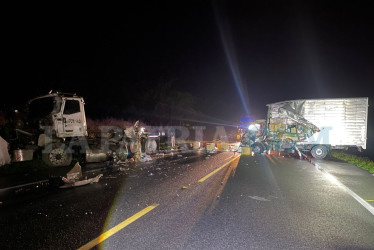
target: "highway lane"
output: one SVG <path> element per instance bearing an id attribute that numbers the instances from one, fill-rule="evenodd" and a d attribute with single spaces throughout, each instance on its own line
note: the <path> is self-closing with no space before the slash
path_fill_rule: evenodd
<path id="1" fill-rule="evenodd" d="M 335 183 L 330 181 L 326 176 L 312 167 L 306 162 L 293 159 L 272 157 L 268 158 L 263 157 L 249 158 L 242 158 L 235 175 L 226 186 L 219 204 L 212 213 L 208 213 L 199 223 L 189 241 L 183 245 L 183 249 L 226 249 L 230 248 L 241 249 L 261 248 L 270 249 L 304 249 L 373 248 L 374 216 Z"/>
<path id="2" fill-rule="evenodd" d="M 374 189 L 373 185 L 374 179 L 374 174 L 370 175 L 367 170 L 362 169 L 348 163 L 343 162 L 338 160 L 334 161 L 330 160 L 320 160 L 315 162 L 340 182 L 365 200 L 368 200 L 373 206 Z"/>
<path id="3" fill-rule="evenodd" d="M 90 185 L 68 189 L 55 189 L 42 186 L 37 189 L 33 188 L 28 191 L 23 190 L 20 195 L 13 197 L 5 197 L 0 207 L 0 226 L 2 230 L 0 237 L 0 249 L 76 249 L 96 237 L 103 231 L 104 225 L 109 224 L 112 218 L 123 220 L 153 202 L 167 203 L 179 195 L 184 185 L 188 186 L 196 179 L 214 170 L 216 166 L 233 156 L 232 151 L 213 155 L 201 153 L 176 154 L 171 157 L 161 158 L 151 162 L 138 164 L 134 171 L 105 171 L 102 179 L 97 183 Z M 92 176 L 96 175 L 100 172 L 91 172 Z"/>
<path id="4" fill-rule="evenodd" d="M 329 179 L 308 162 L 294 159 L 270 156 L 242 157 L 239 162 L 234 162 L 202 183 L 197 182 L 177 199 L 170 200 L 169 203 L 161 203 L 152 211 L 134 224 L 110 237 L 100 245 L 104 249 L 261 249 L 347 249 L 352 248 L 369 249 L 374 247 L 374 216 L 338 185 Z"/>
<path id="5" fill-rule="evenodd" d="M 370 212 L 349 194 L 345 188 L 330 179 L 309 162 L 296 159 L 264 155 L 238 157 L 231 152 L 224 152 L 209 157 L 204 154 L 176 155 L 171 159 L 142 164 L 136 171 L 126 174 L 122 172 L 106 173 L 100 182 L 92 185 L 68 190 L 50 190 L 34 194 L 6 206 L 0 207 L 1 214 L 0 225 L 3 229 L 0 238 L 1 249 L 27 248 L 32 249 L 87 249 L 91 247 L 103 249 L 285 249 L 357 248 L 368 249 L 373 248 L 374 216 Z M 363 173 L 366 179 L 359 189 L 352 187 L 360 196 L 365 194 L 359 190 L 374 190 L 372 181 Z M 326 161 L 319 164 L 323 166 L 334 166 L 335 175 L 340 172 L 338 165 Z M 341 180 L 349 189 L 354 182 L 354 169 L 352 169 L 350 182 Z M 372 192 L 366 192 L 364 198 L 368 199 Z"/>

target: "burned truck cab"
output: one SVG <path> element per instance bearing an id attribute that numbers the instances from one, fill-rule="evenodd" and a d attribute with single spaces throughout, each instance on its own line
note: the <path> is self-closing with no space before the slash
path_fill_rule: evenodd
<path id="1" fill-rule="evenodd" d="M 73 153 L 69 145 L 72 140 L 76 141 L 87 136 L 87 126 L 85 114 L 83 98 L 76 95 L 56 92 L 35 98 L 29 101 L 28 106 L 28 117 L 27 119 L 29 127 L 35 131 L 33 135 L 36 140 L 37 141 L 33 143 L 38 146 L 38 151 L 41 151 L 42 159 L 47 165 L 54 166 L 68 166 L 71 162 Z"/>
<path id="2" fill-rule="evenodd" d="M 250 147 L 252 148 L 252 152 L 256 154 L 260 154 L 264 152 L 264 151 L 268 149 L 268 145 L 266 144 L 266 140 L 265 140 L 267 132 L 266 120 L 256 120 L 252 122 L 251 122 L 242 137 L 241 144 L 241 146 Z"/>
<path id="3" fill-rule="evenodd" d="M 56 92 L 58 93 L 53 93 L 30 100 L 29 105 L 29 115 L 28 120 L 31 127 L 39 130 L 41 134 L 44 134 L 50 137 L 63 138 L 86 136 L 87 134 L 87 127 L 84 106 L 84 102 L 82 97 L 79 97 L 73 94 L 63 94 Z"/>

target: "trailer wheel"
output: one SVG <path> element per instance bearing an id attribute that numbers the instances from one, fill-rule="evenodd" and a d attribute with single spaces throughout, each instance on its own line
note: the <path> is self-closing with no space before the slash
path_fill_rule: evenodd
<path id="1" fill-rule="evenodd" d="M 153 154 L 157 152 L 157 142 L 154 140 L 147 140 L 145 144 L 145 150 L 146 154 Z"/>
<path id="2" fill-rule="evenodd" d="M 313 147 L 311 151 L 312 156 L 317 159 L 323 159 L 327 156 L 328 152 L 328 150 L 326 146 L 324 145 L 317 145 Z"/>
<path id="3" fill-rule="evenodd" d="M 258 143 L 254 143 L 252 146 L 252 151 L 256 154 L 260 154 L 264 152 L 265 148 L 262 144 Z"/>
<path id="4" fill-rule="evenodd" d="M 48 145 L 45 147 L 42 153 L 42 158 L 43 162 L 47 164 L 49 166 L 57 167 L 58 166 L 68 166 L 71 164 L 72 160 L 72 154 L 70 149 L 64 144 L 60 143 L 55 143 L 57 144 Z"/>

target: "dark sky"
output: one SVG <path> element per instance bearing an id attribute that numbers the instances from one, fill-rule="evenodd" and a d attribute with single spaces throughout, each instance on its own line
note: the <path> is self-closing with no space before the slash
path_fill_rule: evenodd
<path id="1" fill-rule="evenodd" d="M 231 122 L 237 121 L 247 111 L 256 118 L 264 117 L 267 103 L 285 100 L 310 98 L 359 97 L 374 97 L 371 86 L 374 82 L 374 10 L 369 1 L 201 1 L 158 1 L 108 6 L 47 5 L 13 6 L 8 9 L 8 16 L 3 32 L 5 71 L 1 93 L 1 105 L 15 106 L 25 102 L 30 98 L 54 90 L 77 93 L 85 98 L 87 112 L 93 115 L 104 110 L 136 103 L 140 99 L 132 99 L 134 91 L 146 92 L 164 82 L 171 82 L 174 90 L 190 92 L 196 99 L 195 108 L 208 116 Z"/>

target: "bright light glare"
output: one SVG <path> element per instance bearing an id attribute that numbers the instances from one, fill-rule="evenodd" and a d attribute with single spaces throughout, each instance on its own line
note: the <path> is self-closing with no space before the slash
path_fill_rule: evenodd
<path id="1" fill-rule="evenodd" d="M 250 124 L 248 128 L 248 130 L 255 131 L 259 130 L 259 124 Z"/>
<path id="2" fill-rule="evenodd" d="M 334 184 L 339 185 L 341 184 L 335 177 L 330 174 L 325 172 L 325 176 L 326 176 L 328 180 Z"/>
<path id="3" fill-rule="evenodd" d="M 247 115 L 249 114 L 248 101 L 248 95 L 245 82 L 240 72 L 234 44 L 232 37 L 230 28 L 227 23 L 222 20 L 224 20 L 219 13 L 217 9 L 215 12 L 216 16 L 216 20 L 219 28 L 219 31 L 224 49 L 224 50 L 228 63 L 234 82 L 244 110 Z"/>
<path id="4" fill-rule="evenodd" d="M 251 130 L 255 130 L 256 128 L 256 126 L 252 124 L 250 125 L 249 125 L 248 129 Z"/>
<path id="5" fill-rule="evenodd" d="M 374 207 L 369 204 L 368 202 L 363 199 L 350 189 L 339 181 L 339 180 L 329 173 L 325 171 L 322 167 L 317 164 L 313 164 L 316 166 L 316 169 L 324 174 L 328 180 L 334 184 L 335 184 L 346 191 L 347 193 L 357 201 L 364 207 L 372 214 L 374 215 Z"/>

